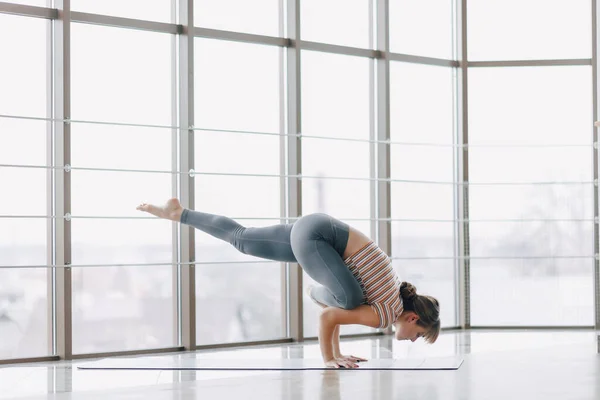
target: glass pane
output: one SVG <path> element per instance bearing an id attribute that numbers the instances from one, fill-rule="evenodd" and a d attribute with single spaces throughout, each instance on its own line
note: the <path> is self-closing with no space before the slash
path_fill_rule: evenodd
<path id="1" fill-rule="evenodd" d="M 369 18 L 371 14 L 369 0 L 362 0 L 349 2 L 342 0 L 328 0 L 324 1 L 312 0 L 304 0 L 300 2 L 301 22 L 301 36 L 302 40 L 327 43 L 362 48 L 370 48 L 369 35 Z"/>
<path id="2" fill-rule="evenodd" d="M 564 185 L 555 184 L 551 185 L 474 185 L 469 187 L 469 219 L 520 219 L 543 218 L 562 219 L 593 218 L 593 185 Z M 481 164 L 478 168 L 486 168 L 486 164 Z"/>
<path id="3" fill-rule="evenodd" d="M 197 339 L 199 344 L 206 344 L 271 339 L 285 336 L 282 324 L 282 312 L 281 263 L 268 261 L 241 253 L 230 244 L 197 230 L 196 235 L 196 257 L 199 262 L 228 261 L 232 263 L 214 265 L 200 264 L 196 270 L 197 278 Z M 247 227 L 257 227 L 277 224 L 279 221 L 251 220 L 244 219 L 237 222 Z M 235 264 L 235 261 L 257 261 L 257 263 Z"/>
<path id="4" fill-rule="evenodd" d="M 94 0 L 71 0 L 71 9 L 74 11 L 80 11 L 89 13 L 106 15 L 162 22 L 175 22 L 172 16 L 174 12 L 174 0 L 155 0 L 143 3 L 143 7 L 138 0 L 104 0 L 100 1 Z"/>
<path id="5" fill-rule="evenodd" d="M 412 283 L 417 289 L 418 294 L 433 296 L 440 302 L 440 319 L 442 327 L 448 327 L 457 326 L 457 300 L 458 294 L 456 291 L 455 273 L 457 266 L 454 260 L 449 259 L 445 260 L 419 260 L 412 259 L 408 260 L 393 260 L 394 267 L 402 281 L 406 281 Z M 430 237 L 425 240 L 431 240 Z"/>
<path id="6" fill-rule="evenodd" d="M 593 282 L 593 258 L 585 259 L 505 259 L 471 260 L 471 324 L 479 326 L 503 326 L 571 326 L 594 325 Z M 593 242 L 591 236 L 587 240 Z"/>
<path id="7" fill-rule="evenodd" d="M 47 279 L 48 269 L 44 268 L 16 269 L 7 269 L 0 269 L 0 338 L 0 359 L 34 357 L 50 355 L 48 326 Z M 0 265 L 12 267 L 31 265 L 47 265 L 47 247 L 46 238 L 48 219 L 31 219 L 3 218 L 0 224 Z"/>
<path id="8" fill-rule="evenodd" d="M 453 59 L 453 34 L 454 0 L 438 0 L 423 2 L 404 0 L 389 0 L 389 39 L 391 52 L 448 59 Z"/>
<path id="9" fill-rule="evenodd" d="M 454 257 L 455 231 L 453 222 L 419 222 L 399 221 L 392 223 L 392 234 L 391 253 L 392 257 L 413 257 L 417 259 L 405 259 L 393 260 L 401 280 L 409 282 L 416 286 L 419 293 L 435 297 L 440 302 L 442 326 L 456 326 L 456 286 L 455 275 L 457 264 L 451 259 L 419 259 L 433 257 Z M 397 219 L 421 219 L 454 220 L 454 190 L 453 185 L 391 182 L 391 217 Z M 432 171 L 431 175 L 423 178 L 432 178 L 438 181 L 448 181 L 448 173 L 441 173 L 439 166 L 444 166 L 450 173 L 453 169 L 452 158 L 447 158 L 445 165 L 442 158 L 437 169 L 437 173 Z M 419 174 L 414 174 L 403 172 L 401 176 L 408 179 L 420 178 Z M 431 152 L 423 151 L 427 160 L 432 160 Z M 396 179 L 399 174 L 393 169 L 391 178 Z M 417 170 L 414 164 L 410 171 Z"/>
<path id="10" fill-rule="evenodd" d="M 454 218 L 453 199 L 453 185 L 447 184 L 401 183 L 399 182 L 391 182 L 391 210 L 392 218 L 413 219 L 434 219 L 451 220 Z"/>
<path id="11" fill-rule="evenodd" d="M 281 264 L 277 262 L 238 264 L 232 263 L 213 265 L 198 265 L 196 269 L 197 316 L 197 341 L 199 345 L 274 339 L 286 337 L 282 311 Z M 219 251 L 218 247 L 204 249 L 196 248 L 200 251 L 208 251 L 212 253 Z M 251 226 L 260 226 L 257 222 Z M 230 246 L 226 242 L 221 246 Z"/>
<path id="12" fill-rule="evenodd" d="M 199 344 L 223 343 L 280 338 L 285 336 L 285 326 L 283 320 L 282 298 L 283 294 L 281 263 L 268 261 L 264 259 L 244 254 L 228 243 L 196 229 L 195 233 L 196 249 L 196 260 L 201 263 L 216 262 L 227 262 L 215 265 L 203 264 L 197 266 L 197 339 Z M 208 175 L 195 175 L 195 210 L 230 217 L 245 227 L 258 227 L 279 224 L 280 179 L 275 177 L 251 177 Z M 226 152 L 232 149 L 219 146 L 219 140 L 228 140 L 211 135 L 201 144 L 207 144 L 197 155 L 199 166 L 206 172 L 253 173 L 255 170 L 244 170 L 244 166 L 236 163 L 237 169 L 223 163 L 212 165 L 203 157 L 209 149 L 214 152 L 213 156 L 220 157 L 219 148 Z M 269 152 L 272 137 L 267 137 L 269 143 L 265 150 L 257 147 L 257 151 L 263 151 L 266 163 L 257 165 L 267 173 L 276 173 L 278 154 L 277 146 Z M 231 133 L 231 137 L 246 137 L 248 146 L 240 155 L 242 162 L 247 154 L 255 154 L 251 151 L 254 146 L 260 146 L 260 142 L 243 135 Z M 235 264 L 236 261 L 254 261 L 253 263 Z M 232 157 L 223 152 L 223 158 L 228 161 Z M 275 218 L 269 220 L 251 218 Z"/>
<path id="13" fill-rule="evenodd" d="M 304 179 L 302 189 L 302 194 L 303 214 L 306 215 L 310 213 L 322 212 L 333 216 L 339 219 L 350 218 L 370 218 L 370 181 L 364 181 L 336 180 L 318 179 Z M 370 237 L 370 231 L 368 227 L 363 233 Z"/>
<path id="14" fill-rule="evenodd" d="M 74 170 L 71 172 L 72 210 L 72 216 L 124 216 L 145 217 L 150 216 L 135 209 L 137 205 L 143 202 L 161 204 L 171 197 L 171 185 L 173 177 L 171 174 L 91 171 Z M 77 233 L 73 232 L 74 238 Z M 129 221 L 133 223 L 139 222 Z"/>
<path id="15" fill-rule="evenodd" d="M 390 146 L 391 168 L 393 179 L 401 180 L 435 182 L 453 182 L 453 176 L 454 148 L 450 146 L 444 147 L 426 147 L 406 145 L 399 145 L 393 144 Z"/>
<path id="16" fill-rule="evenodd" d="M 71 43 L 71 73 L 72 119 L 77 120 L 86 120 L 164 125 L 171 125 L 172 104 L 172 50 L 171 46 L 172 36 L 167 34 L 73 23 Z"/>
<path id="17" fill-rule="evenodd" d="M 131 169 L 135 170 L 172 171 L 171 159 L 172 155 L 171 147 L 173 131 L 168 128 L 148 128 L 124 126 L 112 126 L 93 124 L 81 124 L 73 123 L 71 130 L 71 165 L 75 167 L 98 168 Z M 160 175 L 168 180 L 168 175 Z M 135 177 L 142 177 L 140 174 Z"/>
<path id="18" fill-rule="evenodd" d="M 47 269 L 43 268 L 29 269 L 0 269 L 0 338 L 0 359 L 36 357 L 50 355 L 48 323 Z M 14 229 L 21 225 L 16 231 L 26 231 L 38 240 L 40 231 L 43 235 L 42 241 L 34 244 L 21 241 L 23 235 L 18 238 L 19 263 L 34 259 L 25 251 L 33 251 L 36 255 L 45 254 L 45 221 L 36 221 L 32 224 L 25 222 L 11 225 Z M 12 259 L 10 252 L 6 257 L 3 250 L 0 254 L 0 264 L 7 265 L 6 259 Z M 45 257 L 35 257 L 36 264 L 45 264 Z M 25 258 L 20 258 L 22 253 Z M 1 243 L 7 243 L 3 239 Z M 42 262 L 37 258 L 43 258 Z"/>
<path id="19" fill-rule="evenodd" d="M 47 197 L 46 178 L 47 171 L 44 169 L 34 168 L 0 168 L 0 188 L 10 188 L 13 194 L 9 195 L 5 192 L 5 196 L 0 196 L 0 215 L 47 215 Z"/>
<path id="20" fill-rule="evenodd" d="M 500 182 L 589 182 L 593 181 L 592 150 L 592 145 L 578 147 L 494 147 L 474 147 L 469 150 L 469 164 L 480 167 L 469 171 L 471 182 L 495 183 Z M 571 140 L 566 135 L 564 139 L 565 143 Z M 501 164 L 503 168 L 498 168 Z"/>
<path id="21" fill-rule="evenodd" d="M 74 218 L 71 222 L 72 226 L 72 252 L 73 264 L 124 264 L 147 263 L 172 263 L 172 250 L 171 246 L 172 238 L 171 225 L 170 221 L 154 219 L 150 220 L 81 219 Z M 127 267 L 143 272 L 145 267 Z M 126 271 L 127 275 L 132 272 Z"/>
<path id="22" fill-rule="evenodd" d="M 370 97 L 369 60 L 365 58 L 308 51 L 302 51 L 301 60 L 301 69 L 302 83 L 301 87 L 302 107 L 301 115 L 302 121 L 302 134 L 341 138 L 348 138 L 369 140 L 370 136 Z"/>
<path id="23" fill-rule="evenodd" d="M 392 221 L 392 247 L 394 251 L 393 257 L 453 257 L 455 253 L 454 248 L 454 222 L 423 222 L 401 221 Z M 399 260 L 403 262 L 409 262 L 405 260 Z"/>
<path id="24" fill-rule="evenodd" d="M 243 0 L 194 0 L 194 25 L 200 27 L 272 36 L 280 36 L 279 30 L 280 12 L 280 4 L 282 0 L 255 0 L 251 1 Z"/>
<path id="25" fill-rule="evenodd" d="M 590 66 L 555 66 L 549 67 L 473 68 L 469 70 L 469 140 L 471 144 L 592 144 L 592 72 Z M 472 168 L 474 174 L 480 169 Z"/>
<path id="26" fill-rule="evenodd" d="M 279 178 L 267 177 L 226 176 L 196 175 L 195 183 L 196 189 L 195 208 L 200 211 L 216 214 L 225 215 L 231 218 L 280 218 L 280 193 L 281 187 Z M 206 235 L 197 235 L 196 240 L 206 237 Z"/>
<path id="27" fill-rule="evenodd" d="M 195 39 L 195 123 L 197 127 L 208 129 L 226 129 L 278 133 L 280 129 L 280 100 L 279 81 L 280 77 L 279 56 L 279 49 L 273 46 L 269 46 L 203 39 Z"/>
<path id="28" fill-rule="evenodd" d="M 202 172 L 225 173 L 263 174 L 276 175 L 280 173 L 279 154 L 280 138 L 276 136 L 204 131 L 195 131 L 195 171 Z"/>
<path id="29" fill-rule="evenodd" d="M 468 0 L 468 57 L 469 61 L 482 60 L 513 60 L 591 58 L 592 18 L 591 0 L 563 0 L 550 2 L 546 0 Z"/>
<path id="30" fill-rule="evenodd" d="M 473 148 L 469 153 L 471 182 L 485 182 L 489 185 L 470 185 L 470 219 L 593 219 L 592 150 L 592 126 L 591 79 L 589 67 L 538 67 L 474 71 L 470 93 L 470 137 L 474 143 L 525 144 L 530 147 Z M 471 255 L 486 258 L 472 261 L 471 292 L 473 306 L 471 320 L 473 325 L 593 325 L 592 290 L 593 258 L 585 258 L 593 255 L 593 221 L 518 221 L 514 222 L 472 222 L 470 234 Z M 547 144 L 584 144 L 580 147 L 542 147 Z M 495 182 L 535 182 L 531 184 L 492 184 Z M 589 183 L 543 184 L 538 182 L 566 182 L 588 182 Z M 496 259 L 492 257 L 540 257 L 519 259 Z M 498 109 L 507 117 L 497 119 Z M 493 308 L 502 303 L 502 310 Z M 488 123 L 493 114 L 494 124 Z M 498 291 L 499 287 L 510 289 Z"/>
<path id="31" fill-rule="evenodd" d="M 19 195 L 7 195 L 0 197 L 0 215 L 47 215 L 47 170 L 39 168 L 26 168 L 0 167 L 0 187 L 9 188 L 19 188 Z M 0 118 L 0 163 L 11 165 L 25 165 L 46 166 L 46 122 L 31 121 Z M 5 231 L 4 227 L 0 231 Z"/>
<path id="32" fill-rule="evenodd" d="M 470 238 L 471 255 L 482 257 L 547 257 L 524 259 L 490 259 L 472 260 L 471 291 L 472 304 L 471 319 L 473 325 L 593 325 L 593 258 L 552 258 L 558 256 L 584 257 L 593 255 L 593 222 L 580 222 L 576 221 L 552 222 L 535 221 L 531 222 L 475 222 L 471 223 Z M 470 187 L 471 218 L 502 218 L 569 219 L 582 218 L 593 219 L 593 185 L 532 185 L 523 187 Z M 499 287 L 511 289 L 499 291 Z M 503 203 L 499 208 L 498 198 Z M 495 306 L 500 301 L 503 307 Z"/>
<path id="33" fill-rule="evenodd" d="M 46 265 L 47 261 L 47 256 L 46 252 L 47 248 L 46 235 L 48 220 L 44 218 L 20 218 L 2 218 L 0 228 L 0 265 L 7 266 Z"/>
<path id="34" fill-rule="evenodd" d="M 0 114 L 24 116 L 46 117 L 47 113 L 47 69 L 49 68 L 47 48 L 47 42 L 49 21 L 42 19 L 0 14 L 0 52 L 2 59 L 0 66 Z M 27 32 L 27 34 L 18 34 L 18 32 Z"/>
<path id="35" fill-rule="evenodd" d="M 73 268 L 73 327 L 74 353 L 129 350 L 172 346 L 174 342 L 173 289 L 172 284 L 173 266 L 94 267 Z M 85 219 L 74 218 L 72 222 L 72 254 L 73 264 L 107 264 L 172 263 L 172 223 L 164 220 L 152 219 L 143 220 Z M 172 175 L 165 174 L 83 171 L 73 170 L 72 175 L 72 212 L 74 216 L 147 216 L 134 209 L 142 201 L 159 203 L 170 197 Z"/>
<path id="36" fill-rule="evenodd" d="M 47 70 L 48 66 L 47 39 L 49 24 L 47 20 L 0 14 L 0 52 L 3 58 L 0 69 L 0 114 L 43 117 L 47 116 Z M 48 309 L 48 268 L 2 268 L 0 274 L 0 359 L 7 359 L 46 356 L 51 354 Z M 50 220 L 45 218 L 35 219 L 1 218 L 0 223 L 0 266 L 12 267 L 47 264 L 47 230 Z M 6 189 L 0 199 L 0 216 L 16 215 L 47 215 L 47 169 L 0 167 L 0 188 Z M 46 122 L 0 118 L 0 164 L 46 166 Z M 29 2 L 18 2 L 33 5 L 46 6 L 45 0 L 41 3 Z M 15 35 L 16 32 L 27 32 L 27 35 Z"/>
<path id="37" fill-rule="evenodd" d="M 391 113 L 390 120 L 391 140 L 398 142 L 418 143 L 453 144 L 454 113 L 453 108 L 454 99 L 453 90 L 453 80 L 454 69 L 446 67 L 430 66 L 398 62 L 390 62 L 390 105 Z M 411 146 L 407 148 L 412 152 L 420 148 Z M 449 165 L 445 164 L 446 169 L 452 170 Z M 393 157 L 391 163 L 398 162 Z M 430 148 L 426 148 L 427 151 L 435 151 Z M 419 168 L 412 168 L 413 172 Z"/>
<path id="38" fill-rule="evenodd" d="M 449 145 L 453 143 L 453 71 L 449 68 L 394 62 L 390 64 L 390 105 L 392 112 L 390 122 L 392 141 L 407 143 L 428 143 Z M 456 326 L 455 285 L 455 263 L 451 260 L 409 259 L 411 260 L 392 260 L 401 280 L 410 282 L 415 285 L 420 293 L 434 296 L 440 301 L 442 326 Z M 453 220 L 454 216 L 453 207 L 453 186 L 449 184 L 391 183 L 392 218 Z M 454 149 L 450 146 L 443 147 L 390 145 L 391 179 L 418 180 L 445 182 L 453 182 Z M 392 222 L 392 257 L 450 257 L 454 255 L 454 227 L 452 223 L 420 222 Z M 436 54 L 441 57 L 448 57 L 443 54 Z M 437 118 L 431 119 L 432 113 Z"/>
<path id="39" fill-rule="evenodd" d="M 168 266 L 87 267 L 74 268 L 72 280 L 73 300 L 73 343 L 74 353 L 81 353 L 128 350 L 174 346 L 173 292 L 172 281 L 173 268 Z M 168 263 L 172 261 L 171 223 L 163 220 L 96 220 L 75 219 L 71 221 L 73 234 L 72 255 L 73 264 L 105 264 Z"/>
<path id="40" fill-rule="evenodd" d="M 47 130 L 46 126 L 47 122 L 43 121 L 24 120 L 5 118 L 0 118 L 0 164 L 45 166 L 47 158 L 46 155 Z M 11 171 L 8 169 L 0 169 L 0 175 L 4 172 Z M 22 193 L 21 197 L 26 197 L 33 194 Z M 21 186 L 20 190 L 26 190 L 27 186 Z M 2 214 L 9 214 L 5 210 Z M 36 189 L 34 193 L 38 193 Z"/>
<path id="41" fill-rule="evenodd" d="M 340 141 L 336 141 L 321 139 L 306 138 L 302 140 L 303 166 L 302 174 L 308 176 L 331 177 L 343 177 L 368 179 L 370 172 L 369 164 L 370 148 L 370 144 L 366 142 Z"/>
<path id="42" fill-rule="evenodd" d="M 471 237 L 470 244 L 471 255 L 483 257 L 520 257 L 589 256 L 593 255 L 593 221 L 568 221 L 550 222 L 546 221 L 492 222 L 472 222 L 470 230 Z M 520 266 L 532 271 L 538 270 L 537 265 L 546 261 L 542 260 L 532 259 L 529 266 Z M 530 218 L 540 218 L 539 214 L 530 213 Z"/>
<path id="43" fill-rule="evenodd" d="M 80 354 L 109 351 L 119 351 L 167 347 L 176 345 L 174 330 L 175 326 L 174 312 L 173 275 L 173 266 L 137 266 L 135 267 L 91 267 L 73 268 L 72 275 L 73 305 L 73 353 Z M 100 263 L 103 259 L 113 263 L 142 262 L 158 261 L 162 257 L 152 257 L 158 252 L 162 253 L 152 241 L 141 244 L 128 242 L 122 239 L 123 235 L 117 239 L 125 250 L 116 252 L 114 248 L 117 244 L 110 245 L 105 238 L 93 234 L 86 237 L 85 230 L 93 231 L 92 225 L 111 235 L 116 231 L 123 230 L 121 224 L 112 224 L 108 227 L 91 223 L 85 228 L 86 222 L 74 223 L 73 231 L 78 228 L 77 236 L 80 243 L 74 244 L 73 263 L 89 262 Z M 163 240 L 162 247 L 171 253 L 170 237 L 171 231 L 166 225 L 162 231 L 166 233 L 169 241 Z M 145 224 L 140 224 L 134 229 L 123 229 L 134 236 L 142 232 Z M 129 257 L 123 257 L 120 253 L 129 253 Z M 86 253 L 85 259 L 79 255 Z"/>

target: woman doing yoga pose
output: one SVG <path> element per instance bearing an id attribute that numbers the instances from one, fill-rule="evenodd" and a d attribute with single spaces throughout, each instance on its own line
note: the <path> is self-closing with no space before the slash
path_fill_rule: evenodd
<path id="1" fill-rule="evenodd" d="M 400 281 L 387 255 L 368 237 L 345 223 L 326 214 L 319 213 L 302 216 L 292 224 L 281 224 L 265 227 L 244 227 L 228 217 L 195 211 L 183 208 L 177 199 L 169 199 L 164 207 L 143 203 L 136 209 L 167 219 L 191 226 L 229 243 L 245 254 L 276 261 L 299 263 L 305 272 L 321 286 L 308 287 L 307 293 L 311 299 L 323 308 L 319 320 L 319 341 L 322 355 L 326 366 L 334 368 L 356 368 L 356 362 L 367 360 L 358 357 L 341 355 L 339 347 L 339 325 L 358 324 L 376 328 L 395 327 L 395 339 L 415 341 L 422 336 L 429 343 L 435 342 L 440 331 L 439 303 L 434 297 L 416 294 L 416 289 L 412 284 Z"/>

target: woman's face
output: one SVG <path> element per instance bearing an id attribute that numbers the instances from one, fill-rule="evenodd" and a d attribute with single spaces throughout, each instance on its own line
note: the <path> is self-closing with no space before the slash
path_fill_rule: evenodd
<path id="1" fill-rule="evenodd" d="M 414 312 L 408 312 L 405 314 L 403 313 L 397 321 L 393 324 L 395 329 L 395 339 L 400 340 L 410 340 L 413 342 L 426 333 L 426 328 L 417 325 L 418 317 Z"/>

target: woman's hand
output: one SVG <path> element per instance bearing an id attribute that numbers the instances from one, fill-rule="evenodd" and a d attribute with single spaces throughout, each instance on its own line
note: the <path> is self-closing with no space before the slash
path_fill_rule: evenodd
<path id="1" fill-rule="evenodd" d="M 342 358 L 333 358 L 333 359 L 326 361 L 325 362 L 325 366 L 329 368 L 346 368 L 350 369 L 360 367 L 356 363 L 348 359 Z"/>
<path id="2" fill-rule="evenodd" d="M 334 356 L 334 358 L 339 359 L 341 359 L 352 362 L 364 362 L 369 360 L 363 358 L 352 355 L 344 355 L 338 354 Z"/>

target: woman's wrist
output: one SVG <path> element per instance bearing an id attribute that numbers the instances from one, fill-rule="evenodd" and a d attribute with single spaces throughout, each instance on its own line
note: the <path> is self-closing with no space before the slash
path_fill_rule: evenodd
<path id="1" fill-rule="evenodd" d="M 335 347 L 333 345 L 333 333 L 335 326 L 328 317 L 327 308 L 321 314 L 319 320 L 319 331 L 318 335 L 322 357 L 325 362 L 332 360 L 334 356 Z"/>
<path id="2" fill-rule="evenodd" d="M 332 343 L 333 354 L 335 358 L 337 358 L 341 355 L 339 339 L 339 332 L 340 326 L 336 325 L 333 332 Z"/>

